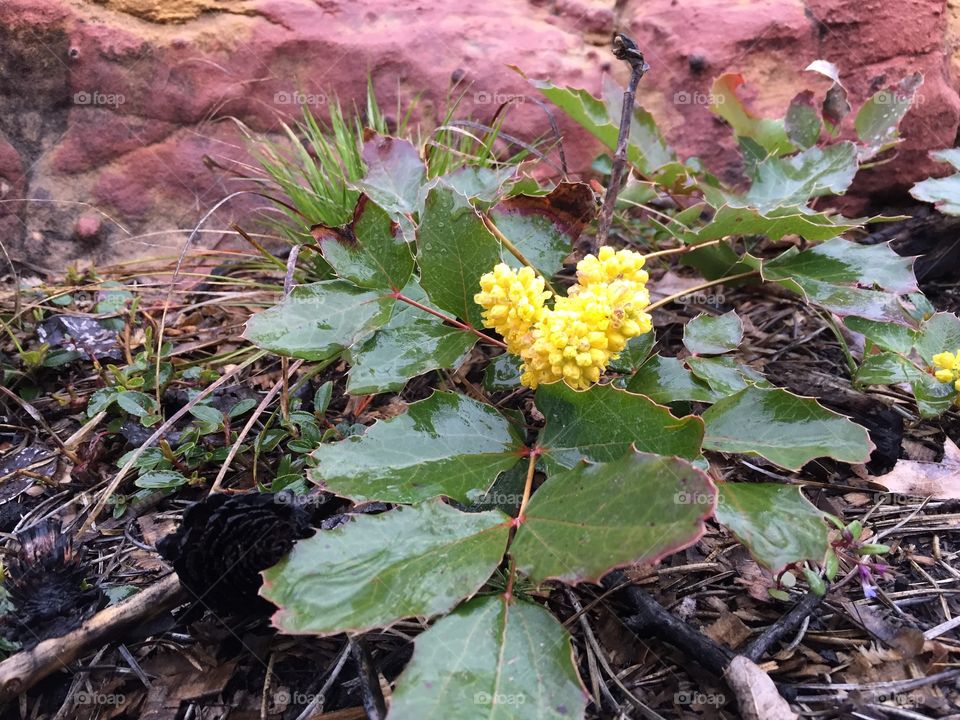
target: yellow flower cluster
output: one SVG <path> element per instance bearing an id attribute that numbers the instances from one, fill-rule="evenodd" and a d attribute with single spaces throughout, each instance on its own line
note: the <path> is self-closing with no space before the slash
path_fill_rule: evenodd
<path id="1" fill-rule="evenodd" d="M 954 383 L 955 389 L 960 393 L 960 349 L 955 353 L 945 352 L 934 355 L 932 359 L 935 370 L 935 378 L 941 382 L 948 383 Z"/>
<path id="2" fill-rule="evenodd" d="M 484 326 L 494 329 L 504 337 L 508 350 L 523 360 L 521 382 L 531 388 L 562 380 L 574 389 L 584 389 L 597 382 L 611 360 L 616 359 L 630 338 L 652 330 L 651 318 L 644 310 L 649 304 L 649 295 L 645 286 L 648 279 L 642 255 L 628 250 L 617 251 L 605 245 L 596 256 L 590 254 L 577 264 L 577 283 L 570 288 L 566 297 L 558 296 L 552 309 L 545 304 L 551 293 L 544 291 L 544 281 L 527 267 L 515 272 L 502 263 L 481 278 L 481 292 L 475 295 L 475 301 L 484 308 Z"/>

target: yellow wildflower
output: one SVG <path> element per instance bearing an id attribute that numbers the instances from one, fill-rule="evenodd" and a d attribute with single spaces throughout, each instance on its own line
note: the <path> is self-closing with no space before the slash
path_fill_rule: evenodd
<path id="1" fill-rule="evenodd" d="M 932 359 L 935 371 L 934 373 L 937 380 L 941 382 L 948 383 L 953 382 L 957 391 L 960 392 L 960 349 L 956 353 L 944 352 L 934 355 Z"/>
<path id="2" fill-rule="evenodd" d="M 577 264 L 578 282 L 569 289 L 566 297 L 556 297 L 553 309 L 544 306 L 551 293 L 543 293 L 544 283 L 528 267 L 516 273 L 502 264 L 481 278 L 482 292 L 475 296 L 476 302 L 485 308 L 484 324 L 498 331 L 507 342 L 508 351 L 523 359 L 521 383 L 531 388 L 562 380 L 574 389 L 584 389 L 597 382 L 611 360 L 616 359 L 629 339 L 652 330 L 651 316 L 643 311 L 649 304 L 649 295 L 645 286 L 648 276 L 642 269 L 644 257 L 635 252 L 602 247 L 596 256 L 589 255 Z"/>
<path id="3" fill-rule="evenodd" d="M 482 276 L 480 282 L 482 291 L 474 296 L 475 302 L 485 309 L 482 315 L 486 327 L 495 329 L 506 341 L 509 353 L 518 354 L 523 346 L 533 341 L 528 337 L 531 327 L 542 319 L 546 311 L 545 302 L 552 294 L 545 289 L 545 281 L 536 275 L 535 271 L 527 266 L 517 271 L 502 263 L 496 266 L 493 271 Z"/>

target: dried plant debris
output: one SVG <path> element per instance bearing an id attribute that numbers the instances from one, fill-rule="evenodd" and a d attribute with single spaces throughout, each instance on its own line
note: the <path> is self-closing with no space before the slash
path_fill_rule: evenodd
<path id="1" fill-rule="evenodd" d="M 60 519 L 48 518 L 17 534 L 19 548 L 8 565 L 5 585 L 14 610 L 3 618 L 4 632 L 7 638 L 28 648 L 47 638 L 58 637 L 75 628 L 104 604 L 106 597 L 98 587 L 88 585 L 93 572 L 75 548 L 71 537 L 63 533 Z"/>
<path id="2" fill-rule="evenodd" d="M 290 493 L 214 494 L 188 508 L 178 530 L 157 542 L 157 551 L 172 564 L 185 588 L 192 594 L 197 609 L 208 608 L 215 612 L 248 614 L 251 610 L 268 611 L 272 606 L 257 595 L 262 582 L 260 572 L 274 565 L 289 553 L 295 541 L 313 535 L 313 519 L 324 506 L 313 502 L 318 496 L 297 497 Z"/>

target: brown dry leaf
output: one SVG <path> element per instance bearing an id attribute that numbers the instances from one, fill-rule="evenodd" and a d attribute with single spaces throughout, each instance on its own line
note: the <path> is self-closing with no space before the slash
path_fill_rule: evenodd
<path id="1" fill-rule="evenodd" d="M 851 619 L 862 626 L 865 630 L 891 648 L 899 652 L 901 658 L 912 658 L 922 651 L 925 640 L 922 632 L 915 628 L 893 626 L 876 611 L 866 604 L 853 603 L 848 600 L 842 600 L 840 604 Z"/>
<path id="2" fill-rule="evenodd" d="M 949 438 L 944 439 L 944 455 L 941 462 L 932 462 L 908 460 L 898 460 L 893 470 L 885 475 L 870 479 L 887 488 L 890 492 L 918 496 L 930 496 L 939 500 L 960 499 L 960 448 Z"/>
<path id="3" fill-rule="evenodd" d="M 744 720 L 769 720 L 773 718 L 780 720 L 798 720 L 798 716 L 791 710 L 789 704 L 782 698 L 770 677 L 748 658 L 738 655 L 731 662 L 725 674 L 725 679 L 736 696 L 741 715 Z"/>
<path id="4" fill-rule="evenodd" d="M 735 614 L 723 611 L 716 621 L 704 630 L 704 634 L 717 642 L 734 649 L 738 648 L 751 634 L 751 630 Z"/>

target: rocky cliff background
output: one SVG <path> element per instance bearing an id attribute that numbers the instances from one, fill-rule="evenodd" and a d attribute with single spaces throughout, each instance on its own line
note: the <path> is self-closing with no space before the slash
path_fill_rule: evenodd
<path id="1" fill-rule="evenodd" d="M 855 107 L 875 91 L 918 69 L 926 76 L 917 104 L 901 126 L 905 139 L 892 161 L 865 173 L 853 190 L 853 209 L 899 202 L 914 180 L 946 171 L 928 158 L 928 150 L 954 146 L 960 121 L 960 3 L 931 0 L 647 0 L 631 2 L 505 0 L 464 3 L 436 0 L 99 0 L 1 0 L 0 5 L 0 240 L 12 259 L 36 270 L 61 270 L 77 258 L 99 262 L 176 252 L 198 220 L 224 197 L 246 186 L 222 168 L 248 161 L 248 147 L 236 120 L 260 133 L 277 134 L 283 121 L 296 120 L 304 103 L 322 117 L 330 99 L 362 105 L 368 73 L 384 108 L 419 97 L 416 116 L 428 128 L 438 123 L 452 84 L 467 90 L 458 114 L 487 122 L 506 99 L 517 96 L 508 123 L 509 133 L 530 140 L 548 132 L 548 119 L 513 64 L 529 75 L 598 92 L 604 72 L 624 83 L 626 70 L 610 58 L 609 39 L 614 28 L 635 36 L 652 69 L 641 85 L 638 102 L 651 111 L 682 155 L 697 155 L 727 180 L 737 180 L 739 169 L 730 134 L 708 107 L 712 78 L 725 71 L 741 72 L 745 78 L 744 94 L 759 113 L 783 113 L 797 91 L 829 82 L 802 69 L 821 57 L 837 64 Z M 217 243 L 231 222 L 252 223 L 266 201 L 245 194 L 224 204 L 211 218 L 201 242 Z M 567 157 L 573 174 L 586 174 L 599 147 L 587 136 L 561 119 Z"/>

